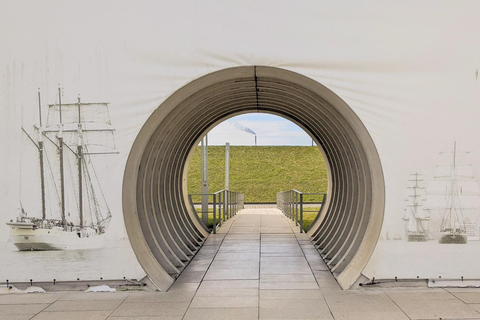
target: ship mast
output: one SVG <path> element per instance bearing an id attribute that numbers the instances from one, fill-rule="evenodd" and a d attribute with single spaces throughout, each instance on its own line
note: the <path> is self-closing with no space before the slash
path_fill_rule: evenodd
<path id="1" fill-rule="evenodd" d="M 413 181 L 414 181 L 413 192 L 414 190 L 413 197 L 413 211 L 416 219 L 418 215 L 418 208 L 419 204 L 418 201 L 418 197 L 420 196 L 417 192 L 418 187 L 419 189 L 418 180 L 419 182 L 418 178 L 419 174 L 417 173 L 414 174 L 415 177 Z"/>
<path id="2" fill-rule="evenodd" d="M 59 86 L 58 90 L 59 98 L 59 109 L 60 127 L 58 132 L 57 137 L 59 144 L 60 171 L 61 196 L 61 215 L 63 228 L 66 230 L 65 203 L 65 187 L 64 164 L 64 160 L 63 145 L 64 145 L 63 138 L 63 128 L 62 117 L 61 94 L 61 89 Z"/>
<path id="3" fill-rule="evenodd" d="M 83 228 L 83 194 L 82 173 L 83 151 L 83 146 L 82 148 L 83 143 L 81 117 L 81 108 L 80 97 L 78 97 L 78 126 L 77 155 L 78 176 L 79 186 L 79 209 L 80 227 Z"/>
<path id="4" fill-rule="evenodd" d="M 453 158 L 452 176 L 451 185 L 451 201 L 449 211 L 450 209 L 450 222 L 452 229 L 455 229 L 455 221 L 452 220 L 452 217 L 454 208 L 455 194 L 457 187 L 457 183 L 456 160 L 456 140 L 454 141 Z"/>
<path id="5" fill-rule="evenodd" d="M 420 205 L 417 199 L 421 196 L 418 192 L 419 187 L 420 189 L 419 182 L 419 174 L 415 172 L 413 182 L 414 180 L 413 192 L 413 196 L 412 194 L 413 199 L 413 203 L 412 205 L 413 209 L 413 213 L 415 221 L 416 228 L 416 232 L 425 232 L 421 220 L 418 216 L 418 208 Z"/>
<path id="6" fill-rule="evenodd" d="M 452 164 L 450 174 L 450 189 L 448 194 L 449 198 L 449 203 L 447 203 L 446 211 L 447 213 L 442 220 L 441 229 L 444 230 L 450 229 L 451 231 L 455 231 L 458 229 L 463 232 L 465 229 L 464 222 L 459 214 L 457 210 L 461 210 L 460 203 L 456 203 L 458 195 L 458 178 L 456 158 L 456 140 L 454 143 L 452 158 Z"/>
<path id="7" fill-rule="evenodd" d="M 411 178 L 409 180 L 414 184 L 406 188 L 413 189 L 413 193 L 408 195 L 408 197 L 413 199 L 411 203 L 407 204 L 406 215 L 403 220 L 407 222 L 405 226 L 407 236 L 411 232 L 422 233 L 427 235 L 427 231 L 424 225 L 423 226 L 423 221 L 428 221 L 430 218 L 420 216 L 419 211 L 422 206 L 421 201 L 422 194 L 418 191 L 425 188 L 419 183 L 423 181 L 422 175 L 418 173 L 410 174 Z"/>
<path id="8" fill-rule="evenodd" d="M 38 147 L 39 151 L 40 169 L 41 191 L 42 213 L 42 219 L 45 220 L 46 218 L 46 211 L 45 188 L 44 165 L 44 156 L 43 151 L 44 153 L 43 144 L 43 128 L 42 121 L 41 106 L 40 91 L 38 91 L 39 111 L 39 134 Z"/>
<path id="9" fill-rule="evenodd" d="M 57 148 L 59 155 L 60 176 L 59 195 L 59 207 L 61 210 L 61 221 L 64 230 L 68 230 L 68 223 L 72 223 L 66 220 L 66 211 L 68 211 L 68 192 L 70 172 L 66 156 L 69 154 L 67 150 L 71 151 L 74 156 L 74 173 L 75 184 L 73 192 L 77 201 L 76 213 L 80 220 L 77 226 L 83 229 L 86 225 L 86 215 L 92 207 L 99 222 L 104 222 L 110 219 L 111 215 L 109 211 L 107 213 L 107 218 L 103 219 L 99 213 L 97 199 L 95 195 L 88 166 L 85 160 L 88 156 L 96 154 L 119 154 L 115 151 L 95 152 L 90 151 L 85 144 L 88 140 L 88 136 L 96 132 L 106 132 L 111 134 L 113 143 L 113 134 L 114 130 L 111 126 L 108 117 L 107 103 L 82 103 L 80 97 L 77 98 L 77 102 L 70 104 L 64 104 L 61 100 L 61 88 L 59 88 L 58 104 L 50 105 L 49 114 L 54 114 L 57 123 L 45 128 L 42 132 L 55 133 L 57 141 L 53 142 Z M 90 120 L 97 125 L 92 128 L 88 128 L 85 124 L 85 119 Z M 97 179 L 95 172 L 95 168 L 92 167 L 90 171 L 94 174 L 93 178 Z M 104 202 L 104 196 L 100 186 L 96 186 L 101 191 Z M 105 120 L 94 118 L 96 117 L 105 118 Z M 100 146 L 102 141 L 97 141 Z M 103 127 L 98 126 L 103 123 Z M 78 184 L 75 182 L 78 178 Z"/>

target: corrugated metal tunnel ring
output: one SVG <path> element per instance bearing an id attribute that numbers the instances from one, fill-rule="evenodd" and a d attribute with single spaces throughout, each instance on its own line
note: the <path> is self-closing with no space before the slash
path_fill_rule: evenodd
<path id="1" fill-rule="evenodd" d="M 186 184 L 188 164 L 193 150 L 206 132 L 229 117 L 244 113 L 261 112 L 274 114 L 285 117 L 300 126 L 314 139 L 321 150 L 328 167 L 328 196 L 325 209 L 309 230 L 308 234 L 335 276 L 342 288 L 349 288 L 358 278 L 373 252 L 379 236 L 383 220 L 385 195 L 383 174 L 379 157 L 373 141 L 361 121 L 345 102 L 324 86 L 300 74 L 272 67 L 247 66 L 226 69 L 212 73 L 193 81 L 177 91 L 158 107 L 146 122 L 135 140 L 126 165 L 123 187 L 123 203 L 124 217 L 128 235 L 137 258 L 151 280 L 163 291 L 168 290 L 189 260 L 194 256 L 207 236 L 206 232 L 199 224 L 188 204 Z"/>

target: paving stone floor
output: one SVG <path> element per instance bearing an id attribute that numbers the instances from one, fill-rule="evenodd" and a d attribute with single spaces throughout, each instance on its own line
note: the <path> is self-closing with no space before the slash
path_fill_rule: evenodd
<path id="1" fill-rule="evenodd" d="M 91 293 L 75 292 L 23 294 L 0 294 L 0 320 L 47 319 L 121 319 L 148 320 L 152 319 L 177 320 L 204 319 L 209 320 L 248 319 L 389 319 L 480 319 L 480 289 L 470 288 L 435 289 L 421 288 L 365 288 L 358 290 L 341 291 L 305 234 L 300 234 L 293 224 L 275 209 L 258 208 L 244 210 L 221 227 L 216 235 L 210 235 L 205 244 L 168 292 L 129 292 Z"/>

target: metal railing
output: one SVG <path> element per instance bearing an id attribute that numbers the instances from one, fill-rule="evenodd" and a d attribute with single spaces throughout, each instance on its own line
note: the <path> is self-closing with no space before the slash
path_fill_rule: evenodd
<path id="1" fill-rule="evenodd" d="M 300 233 L 308 231 L 303 228 L 304 213 L 315 212 L 317 213 L 316 217 L 313 221 L 317 219 L 323 205 L 326 197 L 326 193 L 303 193 L 297 190 L 293 189 L 291 190 L 277 193 L 277 208 L 281 210 L 287 217 L 295 221 L 295 225 L 300 227 Z M 312 210 L 307 208 L 316 208 L 317 204 L 321 207 L 317 210 L 318 209 Z"/>
<path id="2" fill-rule="evenodd" d="M 221 226 L 222 222 L 224 222 L 228 219 L 236 215 L 236 213 L 244 208 L 244 196 L 240 193 L 228 190 L 221 190 L 214 193 L 210 193 L 204 194 L 200 193 L 196 194 L 189 194 L 188 197 L 191 205 L 197 217 L 206 230 L 210 230 L 198 216 L 200 212 L 203 218 L 203 214 L 208 214 L 213 211 L 213 221 L 212 230 L 215 235 L 216 233 L 216 229 Z M 208 196 L 208 208 L 206 212 L 203 209 L 197 210 L 201 203 L 202 196 Z"/>

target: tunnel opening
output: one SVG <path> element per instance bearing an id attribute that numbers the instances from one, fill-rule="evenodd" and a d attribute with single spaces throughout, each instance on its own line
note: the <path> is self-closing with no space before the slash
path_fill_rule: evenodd
<path id="1" fill-rule="evenodd" d="M 226 119 L 206 133 L 201 144 L 193 148 L 190 162 L 186 164 L 188 192 L 191 202 L 200 218 L 204 217 L 208 210 L 208 228 L 212 228 L 213 220 L 212 195 L 203 194 L 203 202 L 209 201 L 209 208 L 202 204 L 202 195 L 203 191 L 212 193 L 227 189 L 242 193 L 243 202 L 248 208 L 257 205 L 275 207 L 277 203 L 277 193 L 294 189 L 304 192 L 302 216 L 303 225 L 306 230 L 316 217 L 321 207 L 321 202 L 325 197 L 328 183 L 327 166 L 322 153 L 311 136 L 300 127 L 288 119 L 273 114 L 257 113 L 248 113 Z"/>
<path id="2" fill-rule="evenodd" d="M 126 228 L 137 258 L 151 280 L 162 290 L 167 290 L 202 245 L 208 234 L 195 218 L 193 210 L 188 206 L 186 164 L 190 161 L 192 148 L 199 144 L 203 134 L 226 118 L 245 113 L 258 112 L 276 114 L 292 120 L 312 136 L 321 149 L 328 166 L 328 187 L 325 208 L 309 230 L 308 235 L 343 289 L 350 288 L 362 272 L 375 248 L 383 220 L 385 196 L 383 174 L 377 150 L 367 130 L 359 118 L 345 102 L 324 86 L 305 76 L 290 71 L 270 67 L 248 66 L 221 70 L 195 80 L 177 91 L 152 114 L 139 133 L 132 147 L 126 166 L 123 185 L 123 206 Z"/>

